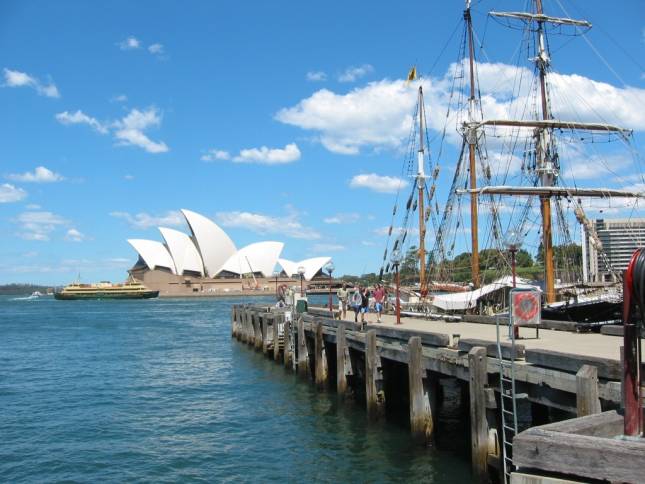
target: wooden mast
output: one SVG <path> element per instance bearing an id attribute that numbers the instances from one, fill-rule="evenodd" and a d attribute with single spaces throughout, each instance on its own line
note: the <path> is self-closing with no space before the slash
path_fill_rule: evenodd
<path id="1" fill-rule="evenodd" d="M 467 0 L 464 15 L 468 31 L 469 57 L 470 91 L 468 114 L 468 126 L 466 130 L 466 140 L 469 146 L 470 189 L 476 190 L 477 186 L 476 171 L 476 160 L 475 145 L 477 141 L 477 132 L 474 126 L 476 97 L 475 96 L 474 59 L 474 52 L 472 23 L 470 11 L 470 0 Z M 471 220 L 471 244 L 472 250 L 471 265 L 472 281 L 476 289 L 480 286 L 479 259 L 478 240 L 478 196 L 477 191 L 472 191 L 470 198 Z"/>
<path id="2" fill-rule="evenodd" d="M 545 270 L 545 287 L 546 303 L 555 303 L 555 282 L 554 259 L 552 231 L 551 200 L 549 196 L 540 196 L 541 207 L 543 240 L 543 255 Z M 537 169 L 542 186 L 554 186 L 556 177 L 557 169 L 550 158 L 552 154 L 550 149 L 551 133 L 546 129 L 540 129 L 537 144 Z M 550 60 L 546 50 L 544 34 L 544 21 L 538 20 L 538 32 L 539 52 L 535 60 L 537 66 L 539 70 L 542 111 L 543 120 L 551 119 L 546 87 L 546 73 Z M 542 0 L 535 0 L 537 15 L 543 15 Z"/>
<path id="3" fill-rule="evenodd" d="M 419 258 L 420 276 L 420 288 L 421 296 L 425 297 L 427 293 L 426 272 L 425 229 L 424 189 L 425 182 L 424 163 L 424 117 L 423 119 L 424 108 L 423 93 L 422 86 L 419 86 L 419 142 L 417 182 L 418 188 L 418 202 L 419 224 L 419 248 L 418 252 Z"/>

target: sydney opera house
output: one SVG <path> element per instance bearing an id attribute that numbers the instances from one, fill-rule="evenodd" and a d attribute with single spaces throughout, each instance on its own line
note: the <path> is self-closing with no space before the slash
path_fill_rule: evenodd
<path id="1" fill-rule="evenodd" d="M 226 232 L 208 218 L 195 212 L 183 209 L 183 213 L 191 234 L 164 227 L 159 228 L 163 240 L 129 239 L 130 245 L 137 251 L 139 258 L 129 272 L 131 276 L 151 289 L 160 291 L 160 296 L 213 295 L 252 291 L 275 291 L 276 276 L 279 284 L 295 285 L 300 283 L 300 272 L 304 270 L 303 279 L 308 282 L 322 276 L 322 269 L 332 258 L 319 257 L 298 261 L 290 261 L 280 257 L 284 246 L 283 242 L 269 241 L 257 242 L 238 249 Z"/>

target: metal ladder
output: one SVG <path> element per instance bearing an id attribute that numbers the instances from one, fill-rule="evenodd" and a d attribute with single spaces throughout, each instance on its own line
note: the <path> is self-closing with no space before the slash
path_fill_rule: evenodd
<path id="1" fill-rule="evenodd" d="M 503 466 L 504 484 L 510 483 L 510 475 L 514 468 L 512 461 L 512 443 L 515 436 L 518 432 L 517 411 L 517 397 L 515 383 L 515 377 L 514 358 L 516 353 L 515 340 L 511 315 L 509 313 L 508 332 L 511 343 L 511 351 L 510 360 L 504 358 L 500 338 L 500 318 L 496 317 L 497 341 L 497 351 L 499 364 L 500 380 L 500 395 L 501 409 Z"/>

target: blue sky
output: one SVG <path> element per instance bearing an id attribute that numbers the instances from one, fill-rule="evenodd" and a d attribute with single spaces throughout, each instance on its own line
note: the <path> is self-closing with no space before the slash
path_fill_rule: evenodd
<path id="1" fill-rule="evenodd" d="M 406 87 L 402 80 L 414 63 L 428 84 L 431 138 L 446 117 L 441 110 L 447 74 L 458 53 L 463 2 L 447 2 L 251 2 L 80 2 L 6 1 L 0 5 L 1 84 L 0 203 L 0 282 L 67 283 L 80 272 L 83 280 L 122 280 L 137 256 L 126 238 L 160 238 L 158 224 L 186 230 L 176 212 L 183 207 L 211 217 L 228 232 L 238 247 L 261 240 L 285 241 L 284 257 L 297 260 L 316 255 L 332 255 L 339 274 L 378 271 L 395 196 L 392 177 L 400 177 L 416 85 Z M 554 39 L 551 44 L 554 68 L 561 76 L 562 95 L 589 88 L 589 110 L 577 109 L 581 118 L 622 123 L 635 130 L 633 149 L 642 154 L 645 125 L 645 11 L 641 1 L 622 1 L 620 9 L 597 1 L 545 1 L 545 10 L 560 17 L 563 7 L 574 17 L 586 16 L 595 26 L 587 35 L 593 49 L 582 37 Z M 488 58 L 478 51 L 480 61 L 499 63 L 480 66 L 482 93 L 493 92 L 486 106 L 494 113 L 508 99 L 498 77 L 511 61 L 520 34 L 486 18 L 487 10 L 519 10 L 521 1 L 474 1 L 474 24 Z M 631 165 L 621 159 L 612 167 L 612 178 L 593 168 L 575 172 L 580 185 L 644 188 L 638 159 Z M 445 147 L 438 201 L 442 204 L 458 147 L 454 140 Z M 603 151 L 604 168 L 616 158 Z M 457 27 L 457 32 L 441 57 L 440 52 Z M 635 212 L 611 207 L 618 216 Z"/>

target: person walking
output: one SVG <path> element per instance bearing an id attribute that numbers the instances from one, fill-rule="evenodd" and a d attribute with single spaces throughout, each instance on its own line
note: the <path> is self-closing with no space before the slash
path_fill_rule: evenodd
<path id="1" fill-rule="evenodd" d="M 361 318 L 361 324 L 364 325 L 366 321 L 365 320 L 365 316 L 369 311 L 369 300 L 370 294 L 369 290 L 366 286 L 361 293 L 361 304 L 360 308 Z"/>
<path id="2" fill-rule="evenodd" d="M 385 292 L 382 285 L 376 283 L 375 288 L 374 293 L 373 293 L 375 301 L 375 311 L 377 314 L 377 323 L 381 323 L 381 315 L 383 311 L 383 304 L 385 296 Z"/>
<path id="3" fill-rule="evenodd" d="M 353 310 L 355 314 L 355 322 L 358 322 L 358 315 L 360 311 L 362 301 L 361 290 L 362 289 L 360 285 L 355 287 L 355 288 L 352 294 L 350 302 Z"/>
<path id="4" fill-rule="evenodd" d="M 344 320 L 346 317 L 347 306 L 348 300 L 348 294 L 347 287 L 346 283 L 343 283 L 342 287 L 337 290 L 337 296 L 339 303 L 339 311 L 341 312 L 340 319 Z"/>

